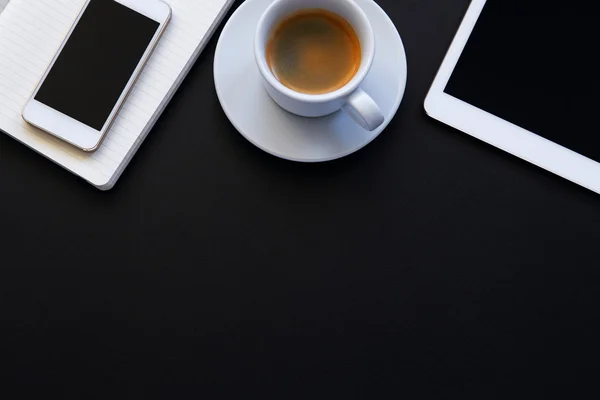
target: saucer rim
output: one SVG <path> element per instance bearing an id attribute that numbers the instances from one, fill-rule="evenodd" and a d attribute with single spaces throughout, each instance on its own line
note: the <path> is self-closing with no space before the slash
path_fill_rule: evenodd
<path id="1" fill-rule="evenodd" d="M 341 159 L 361 150 L 373 142 L 386 129 L 396 116 L 405 94 L 407 85 L 408 75 L 408 69 L 406 51 L 403 41 L 394 23 L 386 12 L 373 0 L 362 0 L 367 2 L 371 2 L 394 29 L 396 37 L 401 46 L 401 50 L 404 55 L 403 60 L 404 76 L 398 88 L 396 99 L 390 112 L 386 114 L 386 119 L 384 123 L 373 132 L 365 131 L 365 134 L 372 136 L 361 145 L 348 151 L 331 156 L 320 158 L 297 158 L 292 156 L 281 154 L 265 147 L 246 134 L 238 125 L 232 117 L 232 113 L 227 107 L 222 94 L 217 83 L 217 67 L 218 59 L 217 55 L 222 48 L 222 43 L 225 32 L 232 22 L 237 13 L 243 13 L 246 7 L 252 7 L 252 3 L 259 0 L 247 0 L 236 9 L 224 26 L 217 42 L 213 64 L 213 79 L 218 99 L 222 109 L 229 121 L 238 132 L 241 135 L 249 142 L 261 150 L 269 154 L 278 158 L 290 161 L 304 163 L 321 163 Z M 271 102 L 283 112 L 298 118 L 303 118 L 288 112 L 279 106 L 268 96 Z M 254 60 L 254 68 L 259 69 Z M 338 112 L 344 112 L 338 109 L 334 114 Z"/>

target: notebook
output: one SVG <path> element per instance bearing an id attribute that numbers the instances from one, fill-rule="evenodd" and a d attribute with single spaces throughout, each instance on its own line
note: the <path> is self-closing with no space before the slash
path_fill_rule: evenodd
<path id="1" fill-rule="evenodd" d="M 58 139 L 27 124 L 21 117 L 21 111 L 46 69 L 86 0 L 0 0 L 0 4 L 8 3 L 0 14 L 0 129 L 9 135 L 102 190 L 108 190 L 112 188 L 185 77 L 214 31 L 232 4 L 234 0 L 165 0 L 172 8 L 172 19 L 157 47 L 147 64 L 100 148 L 95 153 L 86 153 Z"/>

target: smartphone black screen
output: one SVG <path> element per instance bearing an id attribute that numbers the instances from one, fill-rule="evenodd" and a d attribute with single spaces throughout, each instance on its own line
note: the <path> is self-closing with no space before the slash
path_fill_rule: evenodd
<path id="1" fill-rule="evenodd" d="M 448 94 L 588 157 L 600 162 L 600 135 L 598 131 L 598 92 L 600 88 L 600 63 L 597 55 L 599 47 L 598 16 L 593 2 L 552 2 L 541 0 L 488 0 L 445 90 Z"/>
<path id="2" fill-rule="evenodd" d="M 92 0 L 88 6 L 35 97 L 36 100 L 76 120 L 97 130 L 101 130 L 118 100 L 160 25 L 159 23 L 112 0 Z"/>

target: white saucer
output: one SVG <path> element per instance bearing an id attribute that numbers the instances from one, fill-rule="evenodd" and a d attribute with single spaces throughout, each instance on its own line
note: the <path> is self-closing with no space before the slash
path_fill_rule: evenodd
<path id="1" fill-rule="evenodd" d="M 252 143 L 266 152 L 285 159 L 304 162 L 320 162 L 344 157 L 364 147 L 377 137 L 390 122 L 397 111 L 405 92 L 407 73 L 407 63 L 403 43 L 393 23 L 384 11 L 372 0 L 354 0 L 368 15 L 375 32 L 376 42 L 376 54 L 372 69 L 361 87 L 377 102 L 386 117 L 383 125 L 371 133 L 363 129 L 341 111 L 322 118 L 302 118 L 286 112 L 271 100 L 263 86 L 253 54 L 253 42 L 257 24 L 264 11 L 275 0 L 246 0 L 230 18 L 223 30 L 217 45 L 214 64 L 214 73 L 217 95 L 226 115 L 237 130 Z"/>

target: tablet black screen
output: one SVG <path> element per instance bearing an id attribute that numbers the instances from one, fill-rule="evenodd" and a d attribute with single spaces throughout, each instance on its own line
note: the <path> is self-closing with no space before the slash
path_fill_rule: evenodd
<path id="1" fill-rule="evenodd" d="M 537 0 L 488 0 L 445 90 L 446 93 L 590 158 L 600 162 L 599 104 L 599 81 L 600 17 L 595 11 L 594 2 L 578 2 L 574 1 L 552 2 Z"/>

